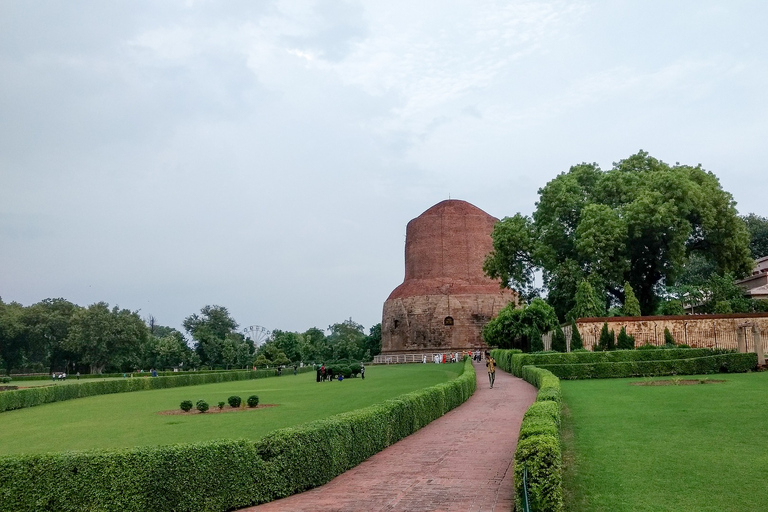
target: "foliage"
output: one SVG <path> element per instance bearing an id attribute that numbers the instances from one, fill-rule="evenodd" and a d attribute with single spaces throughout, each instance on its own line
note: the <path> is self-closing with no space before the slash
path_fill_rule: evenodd
<path id="1" fill-rule="evenodd" d="M 635 341 L 634 337 L 627 334 L 625 327 L 622 327 L 617 338 L 617 350 L 633 350 L 635 347 Z"/>
<path id="2" fill-rule="evenodd" d="M 671 316 L 677 316 L 684 315 L 685 311 L 681 301 L 676 299 L 673 299 L 662 302 L 659 313 L 662 315 Z"/>
<path id="3" fill-rule="evenodd" d="M 233 395 L 229 397 L 228 398 L 228 404 L 233 408 L 238 408 L 241 406 L 242 400 L 240 396 Z"/>
<path id="4" fill-rule="evenodd" d="M 592 286 L 587 280 L 581 280 L 576 291 L 574 308 L 566 315 L 573 320 L 584 318 L 599 317 L 604 316 L 605 311 Z"/>
<path id="5" fill-rule="evenodd" d="M 751 212 L 749 215 L 742 217 L 750 234 L 750 249 L 752 258 L 757 259 L 768 255 L 768 218 L 759 216 Z"/>
<path id="6" fill-rule="evenodd" d="M 565 335 L 562 329 L 558 323 L 552 335 L 551 348 L 553 351 L 562 352 L 567 352 L 567 344 Z"/>
<path id="7" fill-rule="evenodd" d="M 90 373 L 101 373 L 109 362 L 120 366 L 122 362 L 138 363 L 136 356 L 138 349 L 148 338 L 148 329 L 137 313 L 124 309 L 120 310 L 116 305 L 111 310 L 106 302 L 100 302 L 83 309 L 76 310 L 72 318 L 67 338 L 63 344 L 65 349 L 79 354 L 81 362 L 90 365 Z"/>
<path id="8" fill-rule="evenodd" d="M 223 409 L 227 402 L 221 401 L 217 403 L 217 406 L 220 411 Z"/>
<path id="9" fill-rule="evenodd" d="M 554 309 L 541 299 L 536 298 L 527 306 L 515 308 L 514 304 L 510 304 L 501 310 L 498 316 L 487 323 L 483 329 L 483 339 L 491 346 L 502 348 L 516 348 L 526 351 L 534 350 L 532 340 L 538 339 L 539 344 L 542 337 L 540 333 L 550 331 L 558 324 Z"/>
<path id="10" fill-rule="evenodd" d="M 266 358 L 267 357 L 263 354 L 259 354 L 256 358 L 254 362 L 254 366 L 258 368 L 264 368 L 272 364 L 272 363 L 273 362 Z"/>
<path id="11" fill-rule="evenodd" d="M 338 475 L 422 427 L 467 400 L 475 390 L 476 378 L 471 361 L 466 361 L 462 375 L 455 379 L 372 406 L 294 427 L 277 430 L 258 441 L 220 441 L 139 448 L 129 450 L 70 452 L 54 454 L 8 456 L 0 457 L 0 474 L 11 476 L 0 479 L 0 509 L 18 511 L 47 509 L 67 512 L 80 510 L 171 511 L 231 510 L 274 500 L 326 483 Z"/>
<path id="12" fill-rule="evenodd" d="M 206 413 L 209 409 L 209 405 L 205 400 L 201 399 L 196 402 L 195 406 L 198 411 L 202 413 Z"/>
<path id="13" fill-rule="evenodd" d="M 530 331 L 530 352 L 539 352 L 544 350 L 544 347 L 541 332 L 534 326 Z"/>
<path id="14" fill-rule="evenodd" d="M 256 395 L 252 395 L 247 398 L 247 405 L 252 408 L 257 406 L 259 402 L 259 397 Z"/>
<path id="15" fill-rule="evenodd" d="M 622 308 L 622 312 L 623 316 L 628 316 L 632 317 L 641 316 L 640 304 L 636 297 L 632 288 L 629 282 L 625 282 L 624 287 L 624 303 Z"/>
<path id="16" fill-rule="evenodd" d="M 713 263 L 719 274 L 730 272 L 739 277 L 750 272 L 752 267 L 749 250 L 749 234 L 743 220 L 738 217 L 731 194 L 723 190 L 717 177 L 699 166 L 668 165 L 642 151 L 614 164 L 613 169 L 605 172 L 595 164 L 577 164 L 547 183 L 539 192 L 537 207 L 531 218 L 517 214 L 496 224 L 493 233 L 493 249 L 484 263 L 485 274 L 525 293 L 532 291 L 533 274 L 541 269 L 549 301 L 561 319 L 574 308 L 577 285 L 586 279 L 599 288 L 597 296 L 605 296 L 610 304 L 624 302 L 623 283 L 629 281 L 638 300 L 643 314 L 652 314 L 658 301 L 659 285 L 673 285 L 691 255 L 700 254 Z"/>
<path id="17" fill-rule="evenodd" d="M 598 344 L 596 350 L 604 351 L 608 351 L 615 350 L 615 334 L 613 330 L 609 331 L 607 323 L 604 323 L 600 334 Z"/>
<path id="18" fill-rule="evenodd" d="M 192 401 L 190 400 L 185 400 L 180 403 L 180 407 L 184 412 L 188 412 L 192 409 L 193 405 Z"/>
<path id="19" fill-rule="evenodd" d="M 236 334 L 238 324 L 230 315 L 226 307 L 215 305 L 206 305 L 201 310 L 200 315 L 194 314 L 186 318 L 183 323 L 184 328 L 192 337 L 195 342 L 195 349 L 203 365 L 211 365 L 220 364 L 223 360 L 224 343 L 228 335 Z"/>
<path id="20" fill-rule="evenodd" d="M 572 330 L 571 343 L 570 345 L 571 351 L 583 349 L 584 348 L 583 344 L 583 340 L 578 329 L 576 322 L 572 320 L 571 324 Z"/>
<path id="21" fill-rule="evenodd" d="M 673 336 L 667 327 L 665 327 L 664 332 L 664 337 L 665 345 L 669 347 L 673 347 L 676 346 L 676 342 Z"/>

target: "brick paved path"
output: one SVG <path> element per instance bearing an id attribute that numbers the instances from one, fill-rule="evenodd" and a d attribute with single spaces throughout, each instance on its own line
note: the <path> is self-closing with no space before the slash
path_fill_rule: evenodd
<path id="1" fill-rule="evenodd" d="M 536 389 L 524 381 L 497 369 L 494 388 L 490 390 L 484 364 L 475 363 L 478 382 L 477 390 L 467 402 L 408 437 L 382 451 L 323 486 L 286 498 L 243 510 L 251 512 L 295 511 L 318 512 L 346 512 L 391 511 L 424 512 L 444 511 L 479 512 L 494 511 L 511 512 L 513 502 L 512 462 L 522 415 L 535 398 Z"/>

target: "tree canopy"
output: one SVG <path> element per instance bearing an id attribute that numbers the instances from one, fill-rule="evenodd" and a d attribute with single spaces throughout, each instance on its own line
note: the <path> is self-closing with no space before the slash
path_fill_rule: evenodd
<path id="1" fill-rule="evenodd" d="M 573 308 L 578 284 L 587 278 L 607 307 L 624 303 L 624 283 L 628 281 L 636 295 L 643 314 L 652 314 L 659 299 L 660 287 L 674 283 L 687 261 L 694 255 L 701 256 L 721 274 L 730 272 L 737 276 L 748 273 L 752 266 L 749 249 L 750 237 L 744 222 L 738 215 L 731 194 L 723 190 L 716 175 L 697 166 L 678 165 L 671 166 L 640 151 L 603 172 L 597 164 L 580 164 L 559 175 L 539 190 L 539 201 L 532 217 L 516 214 L 497 223 L 493 232 L 493 249 L 483 265 L 486 274 L 521 292 L 524 297 L 536 294 L 533 276 L 541 270 L 548 301 L 562 319 Z"/>
<path id="2" fill-rule="evenodd" d="M 768 255 L 768 218 L 759 216 L 753 213 L 743 217 L 750 234 L 750 250 L 753 258 L 757 259 Z"/>
<path id="3" fill-rule="evenodd" d="M 555 328 L 558 324 L 554 309 L 543 300 L 539 298 L 534 298 L 529 305 L 524 305 L 517 307 L 513 304 L 508 305 L 500 311 L 498 316 L 487 323 L 483 329 L 482 335 L 485 342 L 492 346 L 502 348 L 515 348 L 528 352 L 534 350 L 541 350 L 541 335 Z"/>

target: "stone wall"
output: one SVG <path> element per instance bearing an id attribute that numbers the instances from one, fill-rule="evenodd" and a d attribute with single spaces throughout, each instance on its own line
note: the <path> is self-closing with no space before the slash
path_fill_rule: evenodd
<path id="1" fill-rule="evenodd" d="M 617 335 L 622 327 L 626 328 L 627 333 L 635 337 L 636 346 L 648 343 L 654 345 L 664 345 L 664 329 L 668 328 L 678 344 L 684 344 L 698 348 L 718 348 L 739 349 L 739 341 L 745 342 L 747 351 L 754 351 L 752 328 L 758 329 L 764 341 L 768 335 L 768 313 L 749 314 L 665 316 L 588 318 L 577 319 L 577 326 L 584 342 L 584 347 L 590 350 L 597 344 L 603 324 L 607 321 L 609 329 L 613 329 Z"/>

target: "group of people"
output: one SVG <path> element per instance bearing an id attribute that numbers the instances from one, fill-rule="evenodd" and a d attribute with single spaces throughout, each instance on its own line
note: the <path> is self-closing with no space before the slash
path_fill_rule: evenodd
<path id="1" fill-rule="evenodd" d="M 432 362 L 436 364 L 449 363 L 453 363 L 462 361 L 464 357 L 469 357 L 476 361 L 481 361 L 483 355 L 481 351 L 477 350 L 473 351 L 464 351 L 460 354 L 457 352 L 451 353 L 433 354 L 432 358 Z M 427 355 L 423 353 L 422 359 L 422 363 L 427 364 Z"/>
<path id="2" fill-rule="evenodd" d="M 343 381 L 344 377 L 341 373 L 336 374 L 331 367 L 326 368 L 324 364 L 321 364 L 317 369 L 316 378 L 316 382 L 331 381 L 335 379 L 339 381 Z M 365 367 L 362 362 L 360 365 L 360 374 L 362 379 L 365 380 Z"/>

